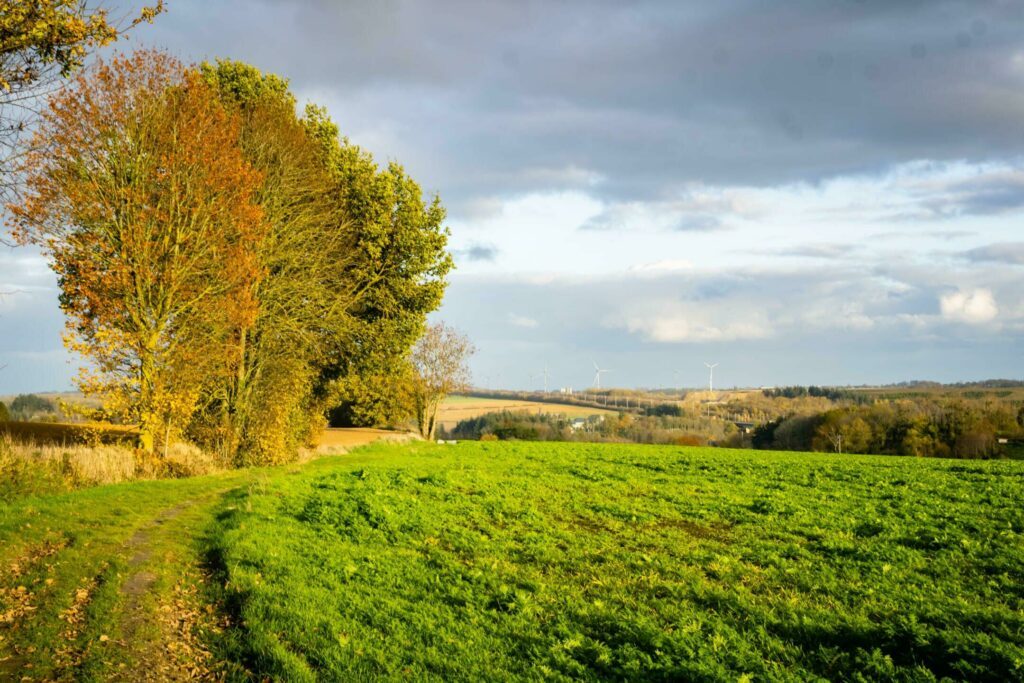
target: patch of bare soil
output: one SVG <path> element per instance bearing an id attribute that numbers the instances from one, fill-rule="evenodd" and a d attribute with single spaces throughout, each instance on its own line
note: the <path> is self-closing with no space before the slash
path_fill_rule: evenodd
<path id="1" fill-rule="evenodd" d="M 379 441 L 392 442 L 403 442 L 416 440 L 420 437 L 410 433 L 370 428 L 328 428 L 321 435 L 317 449 L 319 453 L 337 454 L 344 453 L 349 449 Z"/>

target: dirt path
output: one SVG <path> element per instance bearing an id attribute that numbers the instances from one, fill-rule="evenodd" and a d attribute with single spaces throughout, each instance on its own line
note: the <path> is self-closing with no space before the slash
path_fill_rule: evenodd
<path id="1" fill-rule="evenodd" d="M 216 661 L 209 649 L 221 640 L 218 633 L 229 626 L 228 618 L 212 596 L 218 594 L 215 573 L 206 554 L 218 512 L 248 486 L 260 485 L 267 475 L 259 470 L 236 470 L 209 477 L 133 484 L 104 491 L 64 494 L 9 509 L 0 522 L 6 543 L 0 549 L 0 681 L 73 680 L 132 681 L 218 680 L 228 675 L 223 666 L 244 677 L 238 665 Z M 325 453 L 340 453 L 375 441 L 412 438 L 399 432 L 361 430 L 328 430 Z M 289 471 L 306 466 L 297 462 Z"/>
<path id="2" fill-rule="evenodd" d="M 205 579 L 200 559 L 195 553 L 197 536 L 208 521 L 210 511 L 231 487 L 160 510 L 151 521 L 139 528 L 125 544 L 124 553 L 127 559 L 128 576 L 119 587 L 124 606 L 115 618 L 117 635 L 112 654 L 122 667 L 106 676 L 109 681 L 172 681 L 215 680 L 211 654 L 201 645 L 199 631 L 216 627 L 217 609 L 202 603 L 197 586 Z"/>

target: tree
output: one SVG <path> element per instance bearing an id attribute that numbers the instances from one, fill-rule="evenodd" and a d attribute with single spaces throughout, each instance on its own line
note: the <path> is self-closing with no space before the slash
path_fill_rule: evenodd
<path id="1" fill-rule="evenodd" d="M 437 195 L 425 201 L 421 187 L 396 162 L 379 169 L 370 154 L 339 135 L 338 128 L 320 107 L 308 106 L 304 121 L 311 135 L 319 141 L 325 159 L 337 182 L 336 199 L 354 227 L 353 255 L 344 268 L 352 280 L 360 284 L 360 296 L 350 305 L 351 324 L 333 352 L 334 362 L 322 368 L 318 382 L 318 397 L 328 408 L 341 404 L 341 412 L 353 416 L 364 424 L 385 423 L 403 410 L 399 394 L 383 394 L 376 388 L 402 382 L 403 364 L 409 350 L 424 331 L 427 315 L 439 307 L 453 262 L 446 249 L 449 232 L 444 225 L 446 213 Z"/>
<path id="2" fill-rule="evenodd" d="M 12 399 L 9 409 L 10 415 L 19 420 L 31 420 L 38 415 L 51 415 L 57 413 L 57 406 L 50 400 L 35 394 L 21 394 Z"/>
<path id="3" fill-rule="evenodd" d="M 0 400 L 0 422 L 9 421 L 11 417 L 8 407 Z"/>
<path id="4" fill-rule="evenodd" d="M 132 20 L 113 20 L 106 9 L 84 0 L 5 0 L 0 7 L 0 191 L 11 190 L 15 181 L 11 168 L 18 156 L 23 133 L 31 129 L 40 95 L 52 90 L 57 82 L 81 67 L 90 51 L 115 41 L 126 31 L 142 22 L 149 22 L 164 9 L 162 0 L 157 0 L 155 5 L 143 8 Z"/>
<path id="5" fill-rule="evenodd" d="M 432 440 L 435 434 L 437 412 L 444 398 L 467 385 L 470 379 L 470 371 L 467 364 L 468 358 L 476 351 L 467 337 L 442 322 L 428 326 L 413 348 L 411 359 L 413 375 L 411 392 L 414 406 L 414 411 L 420 434 L 426 439 Z"/>
<path id="6" fill-rule="evenodd" d="M 152 452 L 159 437 L 165 441 L 190 417 L 204 389 L 228 364 L 218 361 L 233 351 L 229 332 L 252 316 L 251 283 L 260 276 L 251 248 L 264 231 L 263 213 L 253 200 L 262 179 L 243 158 L 239 145 L 240 124 L 196 74 L 187 72 L 179 62 L 159 52 L 142 51 L 104 63 L 55 96 L 42 116 L 37 138 L 41 145 L 25 158 L 26 195 L 10 208 L 16 239 L 41 245 L 58 276 L 68 331 L 65 343 L 92 360 L 93 371 L 83 371 L 78 382 L 84 393 L 104 395 L 111 410 L 140 426 L 140 447 Z"/>
<path id="7" fill-rule="evenodd" d="M 836 453 L 842 454 L 843 434 L 843 430 L 839 426 L 831 427 L 824 431 L 824 433 L 833 447 Z"/>
<path id="8" fill-rule="evenodd" d="M 254 310 L 232 330 L 230 343 L 235 347 L 226 382 L 215 388 L 206 407 L 206 418 L 221 426 L 220 436 L 228 451 L 244 462 L 278 462 L 306 442 L 322 426 L 325 408 L 313 393 L 323 365 L 333 361 L 333 354 L 351 325 L 351 309 L 366 288 L 349 266 L 354 259 L 354 231 L 341 202 L 337 178 L 328 166 L 321 145 L 295 113 L 295 99 L 288 90 L 287 81 L 243 63 L 225 60 L 199 66 L 202 77 L 228 109 L 237 113 L 241 121 L 240 147 L 245 158 L 263 177 L 253 198 L 263 211 L 266 230 L 250 245 L 260 274 L 248 285 Z"/>

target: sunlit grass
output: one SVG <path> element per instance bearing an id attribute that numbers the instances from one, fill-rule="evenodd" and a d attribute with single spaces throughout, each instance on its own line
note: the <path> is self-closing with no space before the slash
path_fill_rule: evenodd
<path id="1" fill-rule="evenodd" d="M 375 447 L 308 473 L 280 477 L 236 495 L 221 519 L 215 548 L 244 629 L 235 635 L 233 656 L 283 680 L 424 677 L 441 680 L 586 679 L 752 680 L 825 678 L 1010 680 L 1024 675 L 1024 618 L 1022 612 L 1024 467 L 1012 462 L 960 462 L 610 445 L 467 443 L 456 446 Z"/>

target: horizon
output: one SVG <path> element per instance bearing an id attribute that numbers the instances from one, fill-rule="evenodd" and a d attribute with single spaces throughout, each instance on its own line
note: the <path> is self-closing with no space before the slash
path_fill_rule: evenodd
<path id="1" fill-rule="evenodd" d="M 205 3 L 175 0 L 155 24 L 141 26 L 115 50 L 162 46 L 187 61 L 235 58 L 289 79 L 298 101 L 324 104 L 345 135 L 384 163 L 395 160 L 447 207 L 456 266 L 442 308 L 432 316 L 464 331 L 480 350 L 471 363 L 475 381 L 511 389 L 536 388 L 530 376 L 550 367 L 549 386 L 587 386 L 593 361 L 612 370 L 601 382 L 627 386 L 706 385 L 705 362 L 717 361 L 716 386 L 879 386 L 917 377 L 945 383 L 1024 375 L 1024 243 L 1018 226 L 1024 214 L 1024 8 L 1015 3 L 946 1 L 934 4 L 797 2 L 767 8 L 748 0 L 697 6 L 667 2 L 527 4 L 381 2 L 362 8 L 321 1 Z M 25 393 L 46 386 L 71 389 L 76 362 L 63 347 L 55 277 L 33 249 L 0 250 L 0 382 L 0 392 Z M 143 2 L 110 2 L 126 15 Z"/>
<path id="2" fill-rule="evenodd" d="M 923 379 L 907 380 L 884 384 L 852 384 L 838 385 L 820 384 L 802 385 L 798 384 L 762 385 L 758 386 L 748 385 L 716 386 L 713 392 L 756 391 L 817 386 L 822 389 L 868 389 L 911 388 L 922 385 L 944 388 L 972 388 L 997 383 L 1009 383 L 1024 386 L 1024 379 L 1002 378 L 988 378 L 988 379 L 946 383 Z M 576 394 L 587 392 L 626 391 L 655 393 L 678 392 L 695 392 L 708 391 L 707 387 L 697 386 L 639 386 L 625 387 L 621 386 L 593 387 L 550 387 L 546 392 L 541 388 L 520 388 L 488 387 L 472 384 L 451 395 L 459 396 L 490 392 L 501 393 L 518 393 L 558 395 L 562 388 L 569 388 Z M 23 394 L 48 395 L 83 395 L 76 389 L 40 389 L 0 394 L 0 400 Z"/>

